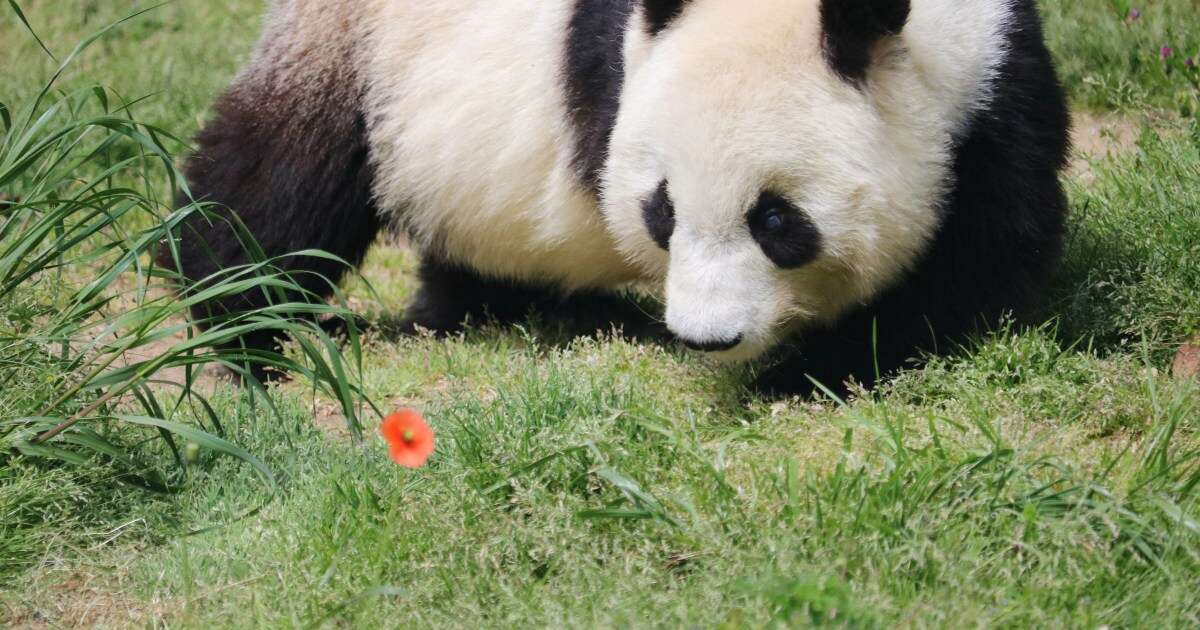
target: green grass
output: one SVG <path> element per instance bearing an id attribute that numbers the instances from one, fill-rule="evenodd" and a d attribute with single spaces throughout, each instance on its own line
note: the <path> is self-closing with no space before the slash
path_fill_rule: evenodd
<path id="1" fill-rule="evenodd" d="M 1200 185 L 1200 118 L 1188 122 L 1168 121 L 1145 127 L 1135 146 L 1122 155 L 1095 163 L 1092 177 L 1070 182 L 1068 191 L 1073 201 L 1071 232 L 1058 286 L 1061 301 L 1054 305 L 1067 338 L 1089 338 L 1109 347 L 1144 338 L 1174 345 L 1190 332 L 1200 330 L 1200 309 L 1197 304 L 1200 288 Z"/>
<path id="2" fill-rule="evenodd" d="M 240 398 L 266 412 L 274 410 L 270 394 L 248 373 L 251 365 L 282 367 L 339 401 L 352 434 L 361 435 L 356 367 L 308 315 L 349 315 L 335 304 L 274 302 L 252 314 L 196 320 L 205 330 L 191 330 L 184 316 L 195 303 L 251 290 L 296 291 L 296 285 L 267 259 L 224 271 L 193 285 L 151 260 L 180 222 L 208 210 L 195 202 L 176 209 L 156 193 L 160 182 L 174 189 L 181 180 L 169 148 L 182 144 L 169 131 L 138 121 L 129 107 L 101 86 L 65 91 L 57 88 L 65 71 L 110 28 L 87 37 L 65 56 L 41 88 L 18 100 L 0 103 L 0 189 L 14 193 L 0 198 L 0 333 L 0 463 L 6 464 L 0 530 L 6 537 L 0 560 L 0 579 L 7 579 L 33 563 L 48 534 L 75 534 L 60 521 L 48 529 L 45 518 L 61 510 L 59 503 L 87 504 L 70 497 L 101 469 L 94 486 L 126 485 L 165 494 L 186 490 L 193 451 L 201 449 L 240 460 L 273 492 L 279 488 L 274 473 L 250 453 L 223 438 L 225 424 L 197 384 L 202 364 L 220 365 L 246 377 Z M 299 354 L 247 352 L 227 344 L 250 331 L 286 331 L 297 336 Z M 54 485 L 36 499 L 22 465 L 31 461 L 46 466 Z M 358 336 L 351 333 L 347 356 L 357 356 Z M 74 475 L 54 466 L 75 466 Z M 174 255 L 173 244 L 162 253 Z"/>
<path id="3" fill-rule="evenodd" d="M 97 43 L 90 53 L 69 69 L 62 86 L 68 88 L 101 84 L 128 100 L 155 95 L 135 109 L 138 119 L 173 131 L 181 137 L 189 137 L 199 128 L 210 102 L 227 84 L 251 50 L 257 34 L 264 2 L 240 0 L 186 0 L 166 3 L 122 27 L 118 33 Z M 44 43 L 61 60 L 79 40 L 138 10 L 149 8 L 159 3 L 138 1 L 67 0 L 65 4 L 52 6 L 39 2 L 21 2 L 25 13 Z M 58 65 L 45 54 L 5 4 L 0 27 L 0 46 L 5 62 L 0 65 L 0 101 L 10 103 L 24 99 L 37 90 Z"/>
<path id="4" fill-rule="evenodd" d="M 122 462 L 98 457 L 81 469 L 12 453 L 0 454 L 0 622 L 180 626 L 810 626 L 1195 627 L 1200 617 L 1200 386 L 1168 375 L 1170 352 L 1200 326 L 1200 128 L 1195 118 L 1195 82 L 1183 70 L 1155 73 L 1159 45 L 1196 48 L 1200 19 L 1191 0 L 1149 3 L 1132 25 L 1110 1 L 1047 2 L 1048 30 L 1076 109 L 1117 116 L 1141 129 L 1137 144 L 1071 172 L 1072 230 L 1045 327 L 998 331 L 966 356 L 935 361 L 845 405 L 829 402 L 744 402 L 744 375 L 677 351 L 612 339 L 565 341 L 536 323 L 523 329 L 483 329 L 451 341 L 396 338 L 386 328 L 414 289 L 412 254 L 382 246 L 368 260 L 365 274 L 378 292 L 356 279 L 345 286 L 351 304 L 381 324 L 363 339 L 363 388 L 383 408 L 420 405 L 438 433 L 438 450 L 427 468 L 407 472 L 391 465 L 379 440 L 350 440 L 334 399 L 299 384 L 272 389 L 276 415 L 226 387 L 207 397 L 227 440 L 262 460 L 280 483 L 273 487 L 243 462 L 201 447 L 169 494 L 128 486 Z M 208 101 L 235 71 L 253 41 L 258 3 L 184 1 L 162 7 L 92 50 L 64 85 L 109 84 L 128 97 L 157 93 L 134 109 L 140 119 L 187 136 L 197 127 Z M 0 66 L 0 102 L 26 99 L 52 67 L 14 19 L 0 24 L 3 58 L 22 62 Z M 132 8 L 85 2 L 79 12 L 55 12 L 29 2 L 28 17 L 56 53 Z M 0 422 L 23 414 L 43 386 L 37 368 L 17 376 L 26 387 L 0 390 Z M 0 308 L 0 325 L 31 320 L 25 310 L 46 304 L 45 285 L 32 284 Z M 160 448 L 143 455 L 169 469 L 169 455 Z M 110 435 L 131 440 L 148 435 L 126 427 Z M 167 189 L 162 175 L 140 187 Z M 264 504 L 252 518 L 232 518 Z"/>
<path id="5" fill-rule="evenodd" d="M 1137 112 L 1150 107 L 1189 116 L 1200 116 L 1200 3 L 1192 0 L 1040 0 L 1047 23 L 1047 33 L 1059 64 L 1059 72 L 1078 104 L 1089 109 Z M 1172 50 L 1168 59 L 1161 58 L 1164 45 Z M 1129 19 L 1133 8 L 1141 12 L 1138 20 Z M 1190 57 L 1196 65 L 1189 67 L 1185 63 Z"/>

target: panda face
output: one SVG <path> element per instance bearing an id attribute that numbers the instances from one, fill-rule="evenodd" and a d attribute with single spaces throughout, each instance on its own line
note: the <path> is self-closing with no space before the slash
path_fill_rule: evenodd
<path id="1" fill-rule="evenodd" d="M 693 0 L 670 26 L 654 34 L 633 24 L 625 44 L 627 77 L 604 176 L 603 207 L 609 228 L 623 253 L 664 286 L 667 325 L 685 344 L 732 360 L 758 357 L 798 327 L 831 321 L 855 304 L 864 303 L 901 276 L 930 242 L 938 224 L 937 202 L 946 184 L 954 124 L 954 95 L 938 94 L 913 64 L 902 36 L 877 37 L 869 46 L 870 67 L 858 78 L 831 62 L 820 0 L 762 0 L 750 11 L 736 0 Z"/>

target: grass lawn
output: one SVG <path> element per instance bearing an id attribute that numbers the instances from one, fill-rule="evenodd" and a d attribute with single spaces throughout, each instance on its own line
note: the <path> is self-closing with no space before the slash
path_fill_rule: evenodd
<path id="1" fill-rule="evenodd" d="M 1048 32 L 1077 113 L 1079 148 L 1067 182 L 1073 211 L 1069 242 L 1043 327 L 999 330 L 963 357 L 941 359 L 849 401 L 744 401 L 745 373 L 673 349 L 606 338 L 570 340 L 536 321 L 515 329 L 484 328 L 452 341 L 400 338 L 387 330 L 414 287 L 412 253 L 381 244 L 346 290 L 352 304 L 376 324 L 363 340 L 362 386 L 379 407 L 419 406 L 437 432 L 439 448 L 427 468 L 409 472 L 392 465 L 370 419 L 364 443 L 352 440 L 335 401 L 298 383 L 272 389 L 276 414 L 226 384 L 205 382 L 226 438 L 263 461 L 275 477 L 268 483 L 249 466 L 202 447 L 190 452 L 186 485 L 166 494 L 122 484 L 121 468 L 103 456 L 69 467 L 0 448 L 0 626 L 49 627 L 81 625 L 203 627 L 846 626 L 1197 627 L 1200 620 L 1200 385 L 1170 374 L 1173 353 L 1200 325 L 1200 70 L 1184 61 L 1200 57 L 1200 5 L 1194 0 L 1148 0 L 1134 21 L 1121 0 L 1043 0 Z M 130 99 L 153 95 L 133 109 L 140 118 L 187 138 L 200 126 L 207 105 L 245 59 L 256 35 L 261 1 L 180 0 L 133 20 L 97 43 L 65 77 L 65 87 L 99 83 Z M 55 54 L 144 3 L 64 1 L 22 3 L 30 23 Z M 5 6 L 0 24 L 0 102 L 15 103 L 37 90 L 55 66 Z M 0 439 L 7 419 L 38 414 L 30 399 L 53 380 L 34 369 L 0 390 Z M 38 301 L 40 286 L 0 305 L 0 343 L 11 337 L 24 305 Z M 139 185 L 166 191 L 165 179 Z"/>

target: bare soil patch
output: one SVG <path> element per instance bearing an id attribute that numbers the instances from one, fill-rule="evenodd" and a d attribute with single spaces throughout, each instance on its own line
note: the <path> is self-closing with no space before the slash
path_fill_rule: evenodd
<path id="1" fill-rule="evenodd" d="M 1180 380 L 1186 380 L 1200 377 L 1200 334 L 1196 334 L 1189 343 L 1184 344 L 1179 350 L 1174 360 L 1172 372 L 1175 377 Z"/>
<path id="2" fill-rule="evenodd" d="M 1085 182 L 1091 181 L 1094 177 L 1092 170 L 1093 161 L 1119 156 L 1132 151 L 1135 147 L 1143 126 L 1141 122 L 1131 117 L 1111 114 L 1094 114 L 1082 112 L 1077 112 L 1072 115 L 1073 123 L 1071 134 L 1071 140 L 1074 152 L 1068 171 L 1071 176 L 1080 178 Z"/>
<path id="3" fill-rule="evenodd" d="M 1099 158 L 1125 153 L 1135 147 L 1143 125 L 1140 122 L 1129 117 L 1110 114 L 1077 113 L 1073 114 L 1072 143 L 1076 150 L 1088 157 Z"/>
<path id="4" fill-rule="evenodd" d="M 28 602 L 7 611 L 0 609 L 0 626 L 17 629 L 122 627 L 146 626 L 150 620 L 163 617 L 166 607 L 161 603 L 149 603 L 140 601 L 125 594 L 108 579 L 77 570 L 58 582 L 50 586 L 36 602 Z"/>

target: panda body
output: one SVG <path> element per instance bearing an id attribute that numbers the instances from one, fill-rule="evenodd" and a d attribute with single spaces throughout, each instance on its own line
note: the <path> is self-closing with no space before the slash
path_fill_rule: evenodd
<path id="1" fill-rule="evenodd" d="M 196 194 L 231 207 L 271 255 L 318 247 L 357 263 L 380 230 L 401 229 L 421 253 L 421 291 L 405 315 L 413 330 L 455 331 L 467 316 L 516 317 L 532 306 L 554 311 L 566 300 L 587 301 L 631 284 L 664 296 L 666 326 L 687 345 L 733 359 L 765 358 L 760 387 L 773 391 L 801 391 L 817 378 L 836 388 L 849 377 L 868 384 L 916 355 L 1033 305 L 1059 249 L 1065 205 L 1056 175 L 1064 163 L 1068 120 L 1031 0 L 689 0 L 518 0 L 513 2 L 360 0 L 333 4 L 312 0 L 279 0 L 252 61 L 216 105 L 216 117 L 202 132 L 187 171 Z M 180 259 L 192 279 L 245 260 L 230 235 L 209 227 L 181 233 Z M 326 261 L 294 258 L 284 265 L 337 278 L 339 270 Z M 254 296 L 208 307 L 235 314 L 254 307 Z"/>
<path id="2" fill-rule="evenodd" d="M 596 197 L 584 184 L 574 166 L 575 144 L 562 77 L 564 50 L 574 5 L 569 1 L 459 2 L 375 2 L 365 19 L 372 24 L 406 24 L 404 29 L 376 28 L 366 41 L 370 57 L 364 64 L 369 141 L 374 153 L 376 200 L 385 214 L 401 222 L 413 243 L 425 250 L 436 249 L 457 263 L 497 277 L 554 284 L 569 289 L 613 287 L 639 279 L 639 272 L 618 252 L 599 211 Z"/>

